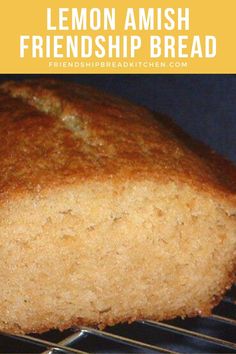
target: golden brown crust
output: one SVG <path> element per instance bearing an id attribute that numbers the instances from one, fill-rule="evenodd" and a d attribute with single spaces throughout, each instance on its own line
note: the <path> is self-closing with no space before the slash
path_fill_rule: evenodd
<path id="1" fill-rule="evenodd" d="M 236 169 L 233 163 L 218 154 L 213 150 L 203 143 L 191 137 L 181 129 L 178 125 L 173 122 L 170 118 L 163 115 L 159 115 L 158 119 L 168 130 L 171 133 L 177 138 L 191 151 L 206 163 L 214 173 L 217 177 L 218 181 L 228 189 L 234 194 L 236 193 Z"/>
<path id="2" fill-rule="evenodd" d="M 201 144 L 193 142 L 183 132 L 167 119 L 160 115 L 154 115 L 144 108 L 134 105 L 91 88 L 71 83 L 45 79 L 20 82 L 6 82 L 0 86 L 0 136 L 1 140 L 0 153 L 2 157 L 0 161 L 0 168 L 2 172 L 0 178 L 0 192 L 2 197 L 8 193 L 16 193 L 24 190 L 37 191 L 57 185 L 63 185 L 69 183 L 78 183 L 85 179 L 125 179 L 136 178 L 155 179 L 161 183 L 171 180 L 181 181 L 201 190 L 224 198 L 235 203 L 236 197 L 236 168 L 232 164 Z"/>

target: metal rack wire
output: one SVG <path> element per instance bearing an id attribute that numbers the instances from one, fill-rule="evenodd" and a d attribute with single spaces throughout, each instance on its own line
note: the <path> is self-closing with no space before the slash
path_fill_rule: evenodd
<path id="1" fill-rule="evenodd" d="M 6 333 L 0 333 L 0 353 L 17 353 L 66 354 L 75 353 L 79 354 L 96 353 L 116 354 L 127 353 L 226 353 L 236 353 L 236 287 L 234 286 L 211 316 L 207 318 L 179 319 L 164 322 L 148 321 L 138 321 L 129 325 L 125 324 L 107 328 L 105 331 L 81 326 L 75 329 L 71 329 L 63 332 L 55 331 L 51 331 L 41 335 L 13 335 Z"/>

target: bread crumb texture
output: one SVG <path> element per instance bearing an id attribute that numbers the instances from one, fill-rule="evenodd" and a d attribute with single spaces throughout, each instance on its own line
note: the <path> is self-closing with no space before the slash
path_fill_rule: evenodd
<path id="1" fill-rule="evenodd" d="M 139 319 L 151 319 L 162 320 L 180 316 L 208 315 L 235 279 L 236 251 L 236 167 L 203 145 L 190 139 L 167 118 L 125 101 L 80 85 L 48 79 L 38 80 L 7 82 L 0 86 L 0 258 L 0 330 L 16 333 L 41 332 L 54 328 L 64 329 L 77 324 L 104 326 Z"/>

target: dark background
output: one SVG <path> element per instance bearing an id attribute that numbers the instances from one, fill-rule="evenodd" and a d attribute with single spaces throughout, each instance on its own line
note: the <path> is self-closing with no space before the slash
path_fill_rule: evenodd
<path id="1" fill-rule="evenodd" d="M 182 127 L 193 136 L 203 141 L 219 152 L 235 162 L 236 162 L 236 75 L 131 75 L 44 75 L 47 76 L 57 77 L 99 87 L 106 91 L 116 94 L 139 104 L 144 105 L 155 111 L 165 113 L 169 115 Z M 40 75 L 1 75 L 0 80 L 37 77 Z"/>

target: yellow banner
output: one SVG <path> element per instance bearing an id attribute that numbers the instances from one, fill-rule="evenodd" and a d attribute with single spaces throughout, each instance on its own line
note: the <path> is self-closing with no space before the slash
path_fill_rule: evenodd
<path id="1" fill-rule="evenodd" d="M 217 1 L 213 0 L 167 0 L 163 1 L 149 0 L 142 1 L 132 0 L 88 0 L 84 1 L 72 0 L 68 1 L 56 0 L 10 0 L 1 2 L 0 21 L 0 44 L 1 48 L 0 65 L 0 73 L 235 73 L 236 69 L 235 26 L 236 0 Z"/>

